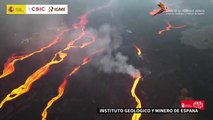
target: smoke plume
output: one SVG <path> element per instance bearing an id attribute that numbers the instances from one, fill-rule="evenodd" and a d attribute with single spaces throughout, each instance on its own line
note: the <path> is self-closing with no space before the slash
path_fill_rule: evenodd
<path id="1" fill-rule="evenodd" d="M 117 32 L 115 28 L 108 26 L 110 25 L 104 24 L 106 25 L 101 26 L 99 30 L 90 29 L 89 31 L 95 34 L 97 38 L 97 41 L 89 48 L 88 52 L 90 52 L 99 49 L 104 49 L 104 52 L 95 57 L 92 63 L 95 66 L 100 70 L 106 73 L 111 73 L 115 72 L 116 73 L 120 73 L 127 74 L 133 77 L 139 76 L 140 74 L 139 70 L 137 70 L 134 66 L 127 63 L 128 61 L 128 57 L 124 55 L 120 52 L 118 52 L 118 48 L 122 46 L 122 40 L 121 35 Z"/>

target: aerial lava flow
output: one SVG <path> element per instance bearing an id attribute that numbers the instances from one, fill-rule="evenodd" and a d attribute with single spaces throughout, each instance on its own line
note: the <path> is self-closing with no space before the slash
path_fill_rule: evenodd
<path id="1" fill-rule="evenodd" d="M 142 105 L 140 100 L 137 96 L 135 92 L 135 91 L 140 79 L 141 79 L 141 76 L 140 75 L 136 77 L 134 81 L 134 83 L 131 89 L 131 94 L 132 96 L 135 100 L 137 104 L 136 108 L 142 108 Z M 139 120 L 141 116 L 141 113 L 134 113 L 132 117 L 132 120 Z"/>
<path id="2" fill-rule="evenodd" d="M 52 98 L 47 104 L 45 108 L 42 113 L 42 120 L 46 120 L 48 112 L 47 111 L 52 105 L 52 104 L 60 98 L 61 98 L 64 93 L 64 91 L 66 87 L 69 76 L 70 77 L 78 71 L 81 67 L 81 66 L 85 65 L 89 63 L 91 57 L 92 57 L 99 52 L 103 51 L 103 49 L 100 49 L 96 51 L 92 54 L 88 56 L 84 57 L 83 61 L 82 61 L 81 65 L 80 65 L 76 67 L 66 76 L 61 84 L 58 89 L 58 95 Z"/>
<path id="3" fill-rule="evenodd" d="M 163 33 L 164 32 L 169 31 L 174 28 L 176 29 L 180 28 L 184 28 L 185 26 L 186 25 L 178 26 L 172 26 L 170 22 L 169 21 L 166 23 L 167 25 L 165 28 L 165 29 L 160 30 L 158 33 L 159 35 Z"/>
<path id="4" fill-rule="evenodd" d="M 32 84 L 38 80 L 46 74 L 47 74 L 51 66 L 57 64 L 61 63 L 67 56 L 66 50 L 67 51 L 73 48 L 83 48 L 88 46 L 94 42 L 95 42 L 96 39 L 94 35 L 85 31 L 86 27 L 87 20 L 87 16 L 92 13 L 107 7 L 109 7 L 109 4 L 106 5 L 92 10 L 87 12 L 78 18 L 80 19 L 79 23 L 74 24 L 71 26 L 75 26 L 74 29 L 80 29 L 81 32 L 80 33 L 75 39 L 71 40 L 70 41 L 65 48 L 61 50 L 56 53 L 55 54 L 51 61 L 40 68 L 35 72 L 28 77 L 24 84 L 13 90 L 2 100 L 0 104 L 0 108 L 2 108 L 5 103 L 14 99 L 15 99 L 23 94 L 27 93 L 31 88 Z M 90 38 L 90 40 L 89 41 L 85 41 L 80 45 L 74 45 L 75 43 L 83 38 L 86 37 Z M 65 32 L 63 32 L 59 35 L 61 35 Z M 60 58 L 59 59 L 59 60 L 56 59 Z M 43 51 L 43 48 L 42 49 Z"/>
<path id="5" fill-rule="evenodd" d="M 76 67 L 66 76 L 61 84 L 58 89 L 58 95 L 52 98 L 47 104 L 45 108 L 42 113 L 42 120 L 46 120 L 48 112 L 47 113 L 48 109 L 52 106 L 52 104 L 60 98 L 61 98 L 64 93 L 64 91 L 66 87 L 68 79 L 68 77 L 70 77 L 78 71 L 81 67 L 82 66 L 87 64 L 88 62 L 89 64 L 90 58 L 91 57 L 98 52 L 101 52 L 97 50 L 95 53 L 90 56 L 87 56 L 83 59 L 82 64 Z"/>
<path id="6" fill-rule="evenodd" d="M 136 94 L 135 92 L 138 84 L 141 78 L 141 77 L 140 73 L 135 73 L 135 76 L 134 74 L 133 79 L 135 79 L 133 85 L 131 89 L 131 94 L 134 99 L 135 99 L 136 103 L 137 103 L 136 108 L 142 108 L 142 105 L 140 100 Z M 141 116 L 141 113 L 134 113 L 132 117 L 132 120 L 139 120 Z M 136 49 L 138 53 L 138 56 L 141 56 L 141 49 L 135 45 L 134 46 Z"/>
<path id="7" fill-rule="evenodd" d="M 30 57 L 38 53 L 40 53 L 47 49 L 51 47 L 60 41 L 62 36 L 65 34 L 63 33 L 70 31 L 70 29 L 66 29 L 64 30 L 57 35 L 56 36 L 54 40 L 46 46 L 43 47 L 38 50 L 32 52 L 28 54 L 22 55 L 12 55 L 7 61 L 4 66 L 4 69 L 2 75 L 0 75 L 0 78 L 3 78 L 11 74 L 15 71 L 15 67 L 14 66 L 17 61 L 21 61 Z"/>
<path id="8" fill-rule="evenodd" d="M 41 48 L 28 54 L 20 55 L 12 55 L 7 61 L 4 66 L 3 72 L 0 76 L 0 78 L 3 78 L 11 74 L 15 71 L 15 65 L 17 61 L 21 61 L 26 59 L 34 55 L 42 52 L 56 44 L 62 40 L 62 36 L 67 32 L 72 32 L 72 30 L 79 30 L 80 32 L 76 37 L 72 39 L 67 43 L 66 47 L 60 50 L 55 53 L 50 61 L 38 69 L 33 73 L 29 76 L 26 78 L 25 83 L 14 89 L 8 94 L 6 96 L 0 103 L 0 109 L 8 102 L 17 98 L 26 93 L 30 91 L 33 84 L 39 80 L 48 73 L 51 67 L 51 66 L 59 64 L 63 62 L 66 58 L 68 55 L 68 51 L 74 49 L 82 49 L 90 45 L 96 41 L 96 37 L 91 33 L 86 31 L 87 19 L 88 15 L 99 10 L 106 8 L 110 6 L 110 1 L 109 4 L 93 9 L 85 13 L 81 16 L 77 17 L 79 18 L 79 22 L 71 25 L 73 26 L 64 30 L 59 33 L 52 42 L 48 44 L 48 45 Z M 42 116 L 42 120 L 46 120 L 47 118 L 48 113 L 48 109 L 59 99 L 63 96 L 66 86 L 68 82 L 68 78 L 70 77 L 78 71 L 79 71 L 82 66 L 88 64 L 90 60 L 90 58 L 94 56 L 94 55 L 99 52 L 104 50 L 103 49 L 97 50 L 92 54 L 88 56 L 84 57 L 81 64 L 77 66 L 66 76 L 64 78 L 61 84 L 59 85 L 58 90 L 58 94 L 48 101 L 48 102 L 41 115 Z M 136 108 L 140 108 L 142 107 L 140 99 L 137 96 L 135 92 L 138 83 L 141 78 L 141 75 L 137 73 L 136 72 L 134 78 L 133 76 L 134 81 L 133 85 L 131 89 L 131 94 L 132 96 L 135 100 L 137 104 Z M 136 113 L 132 115 L 132 120 L 139 120 L 141 116 L 141 114 L 140 113 Z M 141 52 L 140 48 L 135 45 L 135 47 L 137 50 L 138 56 L 140 56 Z M 84 39 L 87 38 L 87 40 Z"/>

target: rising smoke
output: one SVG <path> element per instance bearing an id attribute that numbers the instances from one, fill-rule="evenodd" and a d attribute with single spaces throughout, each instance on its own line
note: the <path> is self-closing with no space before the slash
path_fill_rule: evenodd
<path id="1" fill-rule="evenodd" d="M 111 27 L 109 27 L 111 26 L 106 24 L 102 26 L 101 26 L 99 30 L 90 29 L 89 31 L 93 33 L 97 36 L 97 41 L 89 48 L 88 52 L 91 53 L 91 51 L 93 51 L 99 49 L 104 49 L 104 51 L 94 58 L 92 64 L 98 68 L 100 70 L 106 73 L 111 73 L 115 72 L 116 73 L 120 73 L 127 74 L 133 77 L 140 75 L 140 72 L 134 66 L 127 63 L 128 59 L 128 57 L 124 55 L 120 52 L 118 52 L 118 48 L 122 46 L 122 39 L 121 35 L 117 32 L 115 28 Z"/>

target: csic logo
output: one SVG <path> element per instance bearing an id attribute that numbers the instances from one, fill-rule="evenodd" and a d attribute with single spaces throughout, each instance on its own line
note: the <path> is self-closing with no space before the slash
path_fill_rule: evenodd
<path id="1" fill-rule="evenodd" d="M 181 100 L 180 102 L 181 106 L 179 107 L 184 108 L 198 108 L 200 110 L 205 110 L 205 101 L 203 100 Z"/>
<path id="2" fill-rule="evenodd" d="M 10 12 L 14 12 L 14 10 L 13 6 L 10 6 L 8 10 Z"/>
<path id="3" fill-rule="evenodd" d="M 45 7 L 32 7 L 31 10 L 34 11 L 45 11 Z"/>
<path id="4" fill-rule="evenodd" d="M 27 10 L 29 10 L 26 12 L 31 13 L 31 12 L 34 13 L 41 13 L 45 12 L 45 6 L 43 5 L 25 5 L 27 6 Z"/>
<path id="5" fill-rule="evenodd" d="M 27 14 L 46 14 L 46 12 L 47 10 L 45 5 L 37 5 L 39 4 L 35 5 L 31 4 L 30 5 L 26 5 L 28 9 L 27 10 Z"/>

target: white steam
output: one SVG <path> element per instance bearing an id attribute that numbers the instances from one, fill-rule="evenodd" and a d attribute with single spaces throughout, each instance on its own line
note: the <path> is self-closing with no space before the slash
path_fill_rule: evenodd
<path id="1" fill-rule="evenodd" d="M 122 39 L 120 34 L 116 32 L 115 28 L 112 28 L 108 25 L 102 25 L 99 30 L 90 29 L 89 31 L 95 34 L 97 38 L 97 41 L 89 48 L 88 52 L 91 53 L 91 51 L 93 51 L 99 49 L 104 49 L 104 52 L 103 52 L 93 59 L 93 65 L 94 65 L 100 70 L 105 72 L 106 73 L 114 73 L 112 72 L 119 73 L 128 74 L 133 77 L 140 75 L 140 71 L 135 68 L 134 66 L 127 63 L 128 61 L 128 57 L 124 55 L 120 52 L 117 52 L 118 48 L 122 45 Z"/>

